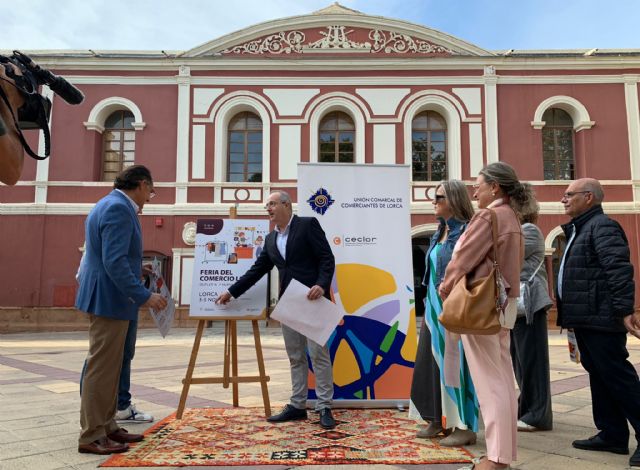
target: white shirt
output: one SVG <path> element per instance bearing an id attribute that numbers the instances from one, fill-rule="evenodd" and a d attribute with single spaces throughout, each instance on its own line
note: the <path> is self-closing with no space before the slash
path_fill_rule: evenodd
<path id="1" fill-rule="evenodd" d="M 132 198 L 128 196 L 125 192 L 119 189 L 115 189 L 115 191 L 117 191 L 125 196 L 132 206 L 136 214 L 138 214 L 140 210 L 138 205 L 134 202 Z"/>
<path id="2" fill-rule="evenodd" d="M 281 255 L 283 259 L 286 259 L 286 246 L 290 230 L 291 222 L 293 218 L 293 214 L 283 231 L 276 225 L 275 229 L 276 233 L 276 244 L 277 248 Z"/>
<path id="3" fill-rule="evenodd" d="M 562 300 L 562 288 L 564 269 L 565 260 L 568 253 L 570 247 L 574 240 L 577 231 L 575 225 L 572 225 L 573 230 L 570 238 L 565 248 L 559 269 L 558 274 L 557 286 L 558 296 L 559 299 Z"/>

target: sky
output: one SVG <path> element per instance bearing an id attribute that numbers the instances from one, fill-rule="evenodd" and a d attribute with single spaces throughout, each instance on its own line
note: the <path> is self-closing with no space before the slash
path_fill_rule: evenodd
<path id="1" fill-rule="evenodd" d="M 307 14 L 331 5 L 329 0 L 57 0 L 0 0 L 0 17 L 4 19 L 0 33 L 0 50 L 68 49 L 181 51 L 190 49 L 229 33 L 263 22 L 285 17 Z M 460 0 L 340 0 L 342 5 L 368 14 L 400 19 L 432 28 L 459 38 L 486 50 L 525 49 L 590 49 L 595 48 L 640 49 L 640 0 Z"/>

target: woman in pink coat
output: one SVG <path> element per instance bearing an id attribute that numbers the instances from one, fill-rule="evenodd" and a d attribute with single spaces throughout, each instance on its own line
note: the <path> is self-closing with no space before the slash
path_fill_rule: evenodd
<path id="1" fill-rule="evenodd" d="M 524 246 L 518 212 L 534 196 L 530 185 L 521 183 L 512 167 L 504 162 L 496 162 L 488 165 L 480 171 L 475 186 L 474 198 L 478 201 L 479 210 L 473 217 L 464 233 L 459 239 L 439 290 L 443 302 L 457 282 L 466 275 L 469 283 L 489 274 L 493 265 L 492 254 L 492 235 L 490 209 L 496 213 L 498 228 L 497 259 L 505 291 L 501 299 L 504 313 L 501 317 L 503 327 L 499 333 L 492 335 L 461 335 L 472 378 L 475 385 L 484 422 L 487 455 L 467 468 L 481 470 L 510 468 L 510 463 L 516 459 L 516 440 L 517 406 L 511 357 L 509 329 L 513 327 L 517 311 L 517 301 Z"/>

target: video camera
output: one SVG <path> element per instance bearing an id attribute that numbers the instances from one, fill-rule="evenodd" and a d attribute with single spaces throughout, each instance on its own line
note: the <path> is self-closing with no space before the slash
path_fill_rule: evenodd
<path id="1" fill-rule="evenodd" d="M 6 76 L 14 81 L 5 80 L 19 91 L 24 101 L 23 105 L 15 113 L 1 87 L 0 90 L 0 97 L 11 110 L 20 139 L 25 150 L 30 156 L 39 160 L 47 158 L 50 152 L 50 137 L 48 124 L 51 110 L 51 101 L 39 93 L 37 88 L 41 85 L 47 85 L 54 92 L 68 103 L 73 105 L 82 103 L 84 97 L 83 93 L 64 79 L 41 67 L 32 61 L 30 57 L 18 51 L 13 51 L 12 55 L 8 57 L 0 55 L 0 65 L 4 66 Z M 45 157 L 40 157 L 31 150 L 23 136 L 21 130 L 29 130 L 31 129 L 39 129 L 43 131 L 45 139 Z M 16 66 L 20 71 L 22 75 L 18 74 L 9 64 Z"/>

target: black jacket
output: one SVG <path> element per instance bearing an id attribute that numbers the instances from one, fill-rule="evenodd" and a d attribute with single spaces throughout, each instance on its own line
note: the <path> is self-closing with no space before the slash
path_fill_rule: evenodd
<path id="1" fill-rule="evenodd" d="M 624 332 L 623 317 L 634 312 L 634 301 L 635 287 L 628 243 L 625 233 L 619 224 L 604 214 L 601 206 L 597 205 L 562 226 L 568 242 L 575 229 L 576 235 L 565 258 L 562 282 L 562 300 L 557 294 L 558 318 L 558 325 L 565 328 L 584 328 L 603 331 Z"/>
<path id="2" fill-rule="evenodd" d="M 293 216 L 289 229 L 286 247 L 286 259 L 283 259 L 276 245 L 277 232 L 274 230 L 267 235 L 264 248 L 251 268 L 235 283 L 228 289 L 233 298 L 238 298 L 274 267 L 278 267 L 281 296 L 293 278 L 309 287 L 317 284 L 324 289 L 326 298 L 330 298 L 330 286 L 335 268 L 335 262 L 334 257 L 325 235 L 317 219 L 310 217 L 303 217 Z"/>

